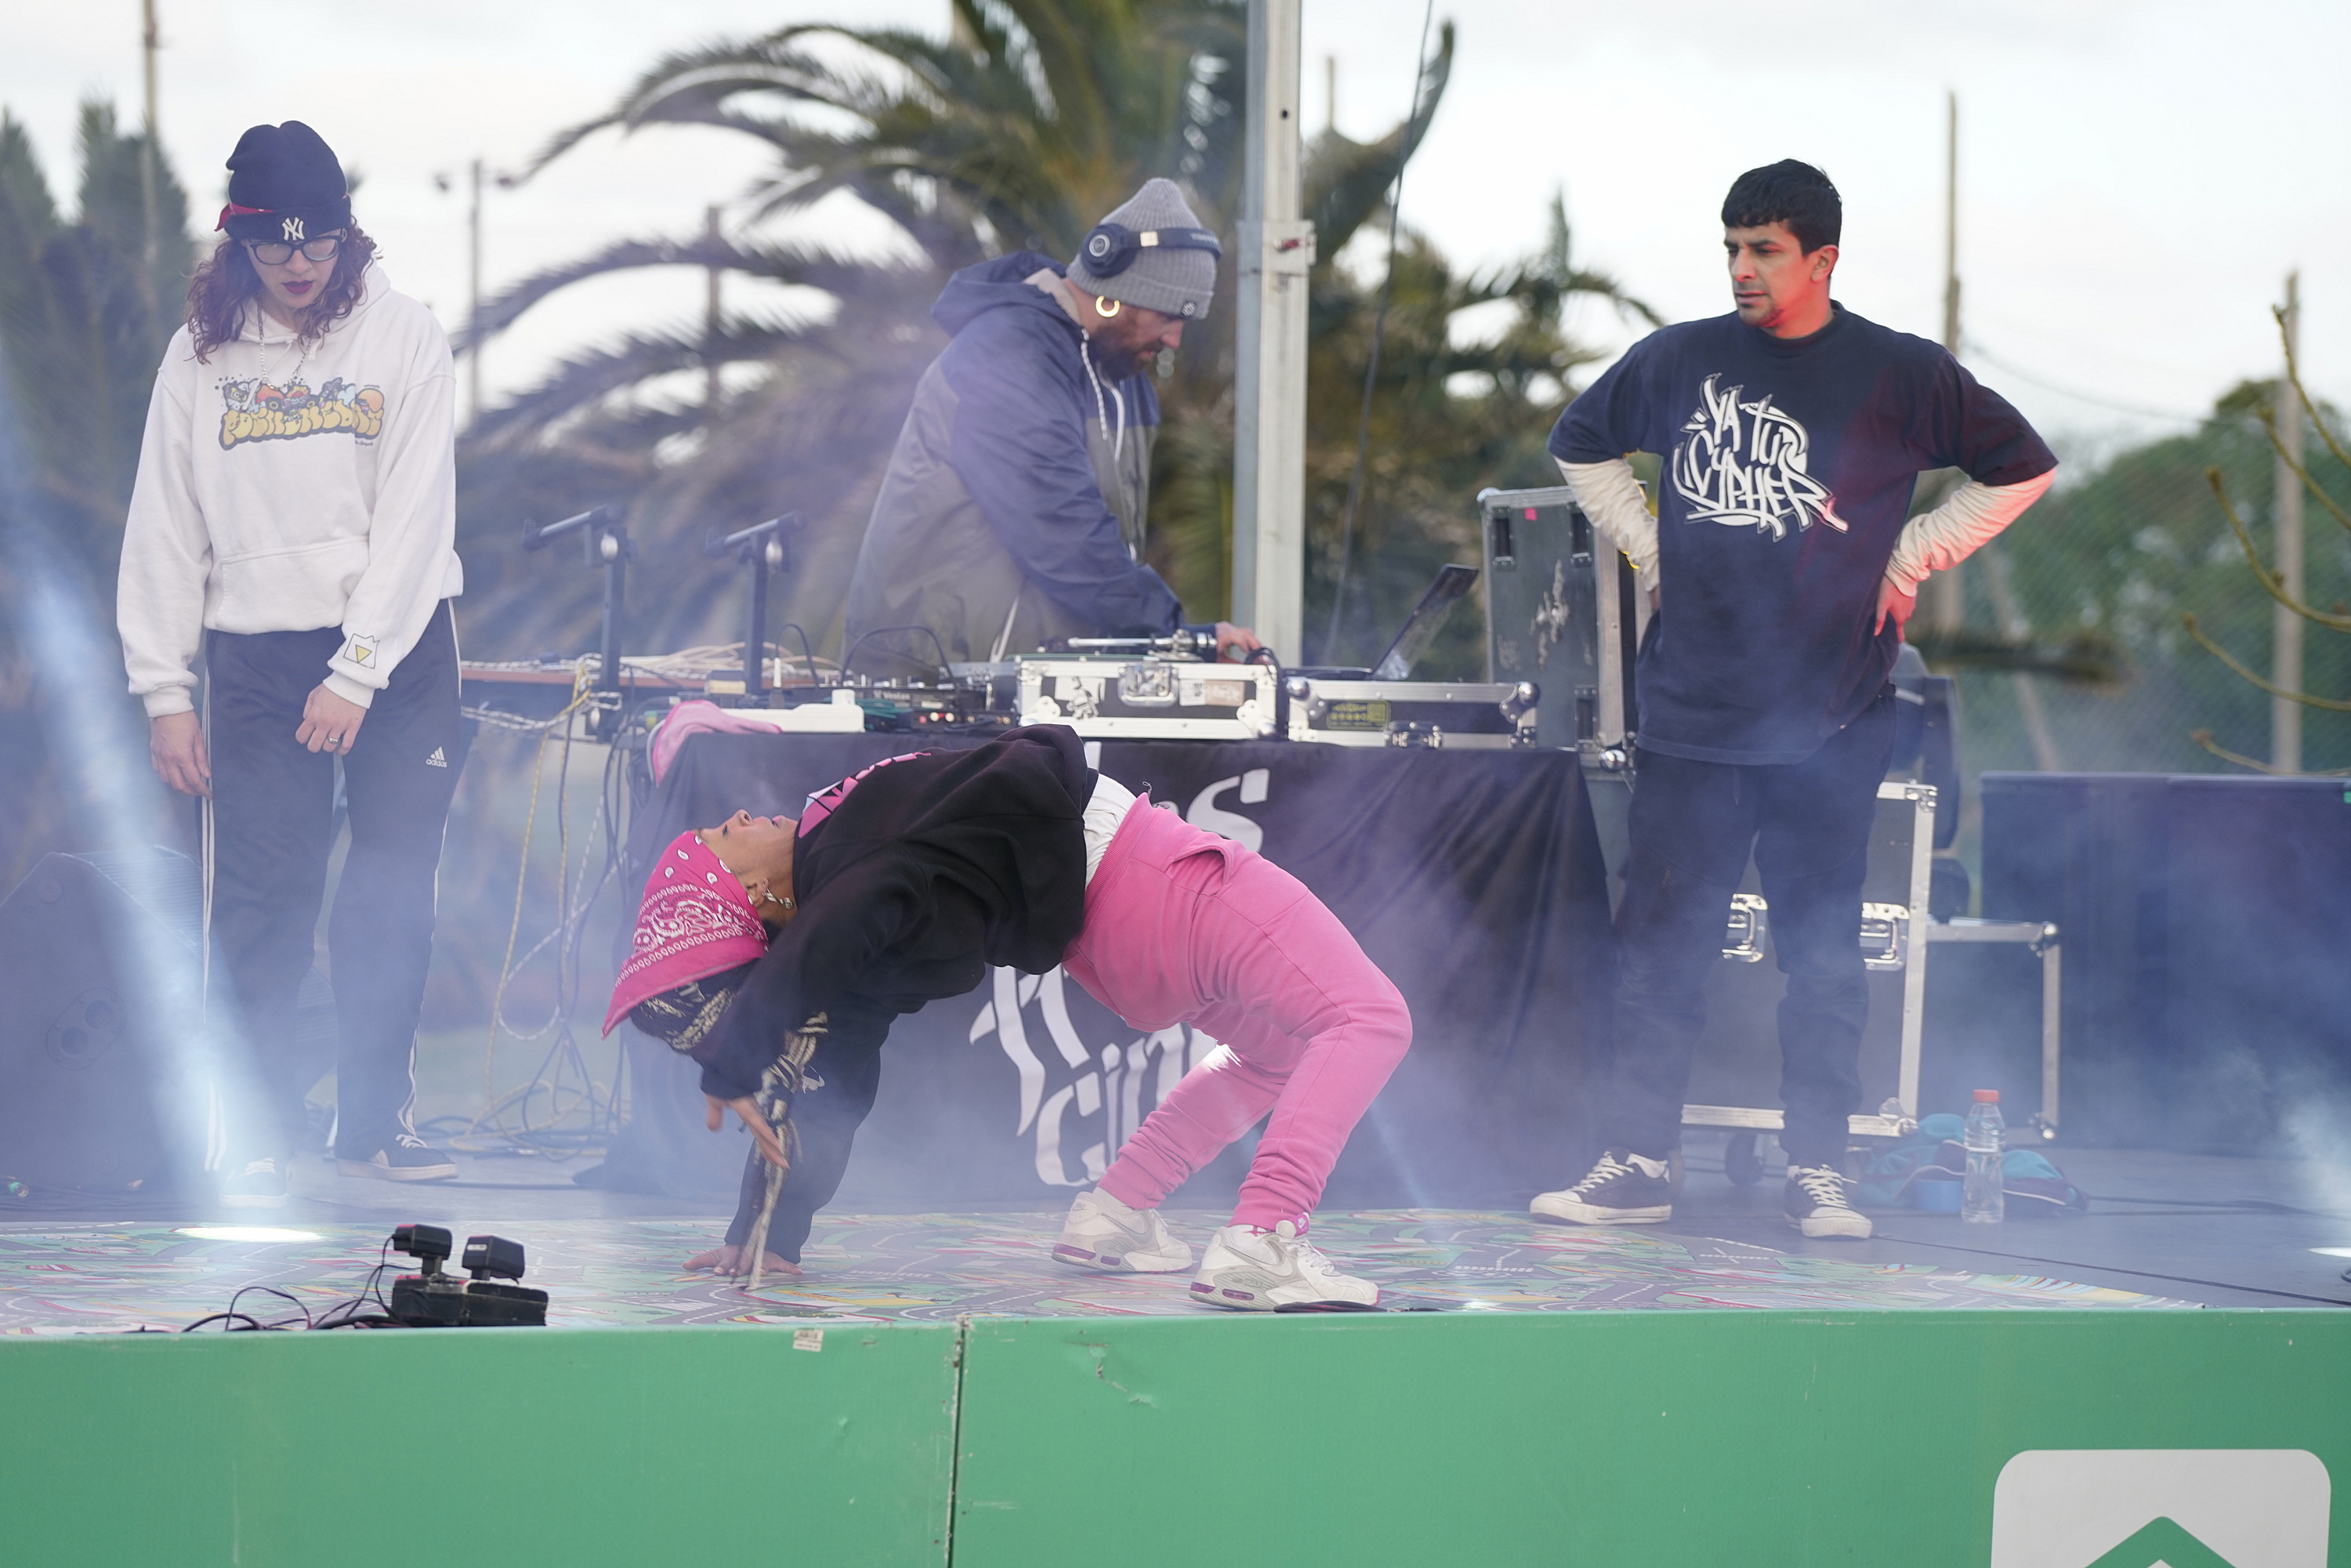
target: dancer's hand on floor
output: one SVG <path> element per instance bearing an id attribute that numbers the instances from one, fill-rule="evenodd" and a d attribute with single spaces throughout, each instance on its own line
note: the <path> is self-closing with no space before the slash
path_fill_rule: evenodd
<path id="1" fill-rule="evenodd" d="M 734 1246 L 724 1246 L 692 1256 L 684 1266 L 689 1271 L 709 1270 L 721 1277 L 748 1276 L 751 1271 L 747 1249 Z M 772 1252 L 766 1252 L 759 1270 L 765 1275 L 779 1275 L 798 1278 L 801 1271 L 799 1266 L 783 1260 Z"/>
<path id="2" fill-rule="evenodd" d="M 758 1106 L 755 1097 L 747 1096 L 723 1101 L 716 1096 L 705 1094 L 706 1109 L 705 1125 L 713 1132 L 720 1131 L 726 1109 L 733 1109 L 758 1143 L 762 1155 L 779 1170 L 789 1171 L 789 1162 L 779 1138 Z"/>

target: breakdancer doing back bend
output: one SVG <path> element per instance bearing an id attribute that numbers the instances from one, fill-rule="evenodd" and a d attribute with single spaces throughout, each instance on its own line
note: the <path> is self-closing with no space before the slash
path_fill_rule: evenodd
<path id="1" fill-rule="evenodd" d="M 1405 1001 L 1332 913 L 1293 877 L 1242 846 L 1198 829 L 1089 768 L 1073 730 L 1041 725 L 965 751 L 893 758 L 813 796 L 799 821 L 745 813 L 669 843 L 649 878 L 632 956 L 617 983 L 606 1032 L 624 1016 L 699 1062 L 713 1129 L 731 1105 L 758 1140 L 726 1246 L 691 1261 L 727 1273 L 794 1270 L 814 1214 L 832 1195 L 878 1083 L 878 1051 L 894 1016 L 977 988 L 993 964 L 1040 974 L 1056 965 L 1135 1030 L 1194 1023 L 1220 1043 L 1135 1131 L 1096 1186 L 1075 1199 L 1053 1256 L 1071 1265 L 1111 1271 L 1179 1272 L 1193 1260 L 1157 1211 L 1175 1188 L 1270 1111 L 1230 1224 L 1212 1233 L 1190 1291 L 1196 1301 L 1234 1309 L 1377 1302 L 1375 1286 L 1340 1272 L 1305 1239 L 1310 1217 L 1343 1144 L 1410 1044 Z"/>

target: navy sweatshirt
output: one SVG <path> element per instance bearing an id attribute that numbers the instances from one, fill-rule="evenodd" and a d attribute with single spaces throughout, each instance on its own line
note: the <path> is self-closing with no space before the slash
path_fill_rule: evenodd
<path id="1" fill-rule="evenodd" d="M 1902 641 L 1892 621 L 1875 632 L 1878 586 L 1906 521 L 1917 475 L 1952 465 L 1990 486 L 2021 483 L 2055 467 L 2055 457 L 2022 415 L 1934 343 L 1875 324 L 1837 305 L 1829 325 L 1804 340 L 1781 340 L 1730 315 L 1662 329 L 1637 344 L 1566 409 L 1550 437 L 1550 451 L 1563 463 L 1599 463 L 1645 450 L 1663 458 L 1658 500 L 1661 608 L 1641 651 L 1636 676 L 1641 747 L 1698 761 L 1777 765 L 1802 761 L 1858 714 L 1884 686 Z"/>

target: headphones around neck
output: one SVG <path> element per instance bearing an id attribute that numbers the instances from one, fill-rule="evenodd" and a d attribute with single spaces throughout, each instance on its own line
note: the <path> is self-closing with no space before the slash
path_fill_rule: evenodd
<path id="1" fill-rule="evenodd" d="M 1203 251 L 1221 258 L 1221 246 L 1212 231 L 1192 227 L 1172 227 L 1137 232 L 1113 223 L 1102 223 L 1091 231 L 1081 245 L 1081 258 L 1091 275 L 1104 279 L 1124 272 L 1146 247 Z"/>

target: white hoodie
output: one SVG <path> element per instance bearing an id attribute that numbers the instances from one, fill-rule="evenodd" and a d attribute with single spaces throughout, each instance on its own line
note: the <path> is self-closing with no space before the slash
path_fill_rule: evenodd
<path id="1" fill-rule="evenodd" d="M 454 370 L 445 334 L 423 305 L 392 290 L 381 267 L 371 266 L 357 306 L 306 351 L 290 331 L 251 305 L 237 337 L 199 362 L 187 327 L 173 336 L 158 372 L 126 526 L 118 590 L 118 621 L 131 685 L 152 718 L 191 710 L 203 629 L 242 633 L 340 627 L 343 640 L 320 674 L 329 690 L 365 707 L 422 634 L 439 601 L 463 591 L 455 533 Z"/>

